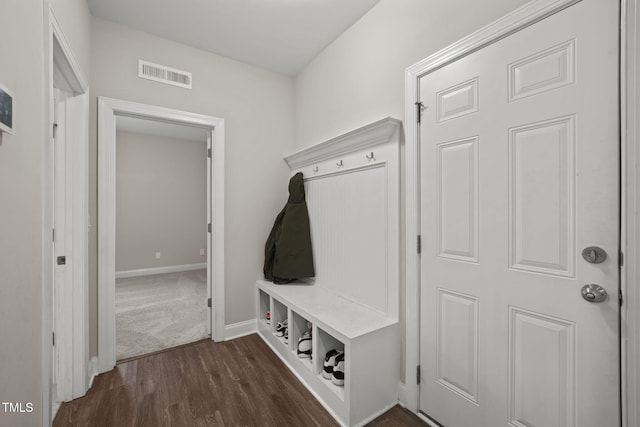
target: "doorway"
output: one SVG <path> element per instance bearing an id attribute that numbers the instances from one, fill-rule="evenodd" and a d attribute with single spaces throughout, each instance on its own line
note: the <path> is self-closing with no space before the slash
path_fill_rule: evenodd
<path id="1" fill-rule="evenodd" d="M 117 116 L 116 121 L 116 355 L 117 362 L 207 338 L 211 333 L 211 324 L 208 320 L 206 244 L 207 238 L 207 149 L 208 129 L 131 117 Z"/>
<path id="2" fill-rule="evenodd" d="M 99 220 L 98 238 L 99 242 L 98 259 L 99 270 L 98 287 L 98 369 L 102 373 L 111 370 L 116 362 L 115 309 L 116 259 L 116 124 L 119 117 L 130 117 L 152 121 L 197 128 L 206 133 L 207 141 L 207 189 L 206 193 L 207 215 L 206 263 L 207 269 L 207 298 L 211 309 L 207 310 L 212 339 L 218 341 L 223 340 L 224 316 L 224 138 L 224 120 L 209 116 L 107 98 L 99 97 L 98 138 L 98 170 L 99 184 L 98 188 Z"/>
<path id="3" fill-rule="evenodd" d="M 417 383 L 408 390 L 416 400 L 415 410 L 444 425 L 618 425 L 620 421 L 620 322 L 619 291 L 620 208 L 619 167 L 620 140 L 618 91 L 619 79 L 619 4 L 566 1 L 546 9 L 542 3 L 524 7 L 408 69 L 408 96 L 417 102 L 410 111 L 418 117 L 415 128 L 409 130 L 407 156 L 413 165 L 408 168 L 409 196 L 407 212 L 418 212 L 418 221 L 407 220 L 408 233 L 414 230 L 422 239 L 422 252 L 414 255 L 408 251 L 407 295 L 420 295 L 415 306 L 407 302 L 408 319 L 414 316 L 415 327 L 408 326 L 408 368 L 418 366 Z M 602 368 L 585 375 L 584 365 Z"/>

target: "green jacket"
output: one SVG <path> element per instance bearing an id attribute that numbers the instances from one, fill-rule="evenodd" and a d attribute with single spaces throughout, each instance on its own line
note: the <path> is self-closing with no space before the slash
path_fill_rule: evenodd
<path id="1" fill-rule="evenodd" d="M 289 197 L 286 205 L 277 216 L 265 245 L 265 261 L 263 270 L 265 278 L 278 284 L 287 283 L 297 279 L 315 276 L 314 268 L 309 220 L 305 196 L 303 177 L 303 173 L 297 173 L 289 181 Z"/>

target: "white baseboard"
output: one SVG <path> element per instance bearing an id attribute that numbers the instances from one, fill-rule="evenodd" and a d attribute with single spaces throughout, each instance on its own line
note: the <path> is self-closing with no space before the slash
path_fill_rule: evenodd
<path id="1" fill-rule="evenodd" d="M 208 268 L 206 263 L 198 263 L 196 264 L 192 264 L 171 266 L 150 268 L 133 270 L 121 271 L 115 273 L 115 278 L 117 279 L 134 277 L 158 274 L 162 274 L 195 270 L 204 269 Z"/>
<path id="2" fill-rule="evenodd" d="M 257 331 L 256 319 L 251 319 L 246 321 L 236 323 L 229 325 L 225 325 L 224 329 L 225 341 L 226 341 L 244 336 L 254 333 Z"/>
<path id="3" fill-rule="evenodd" d="M 88 386 L 87 387 L 87 391 L 91 388 L 95 377 L 97 376 L 98 372 L 98 361 L 96 356 L 95 356 L 90 359 L 87 375 L 88 380 L 87 382 Z"/>
<path id="4" fill-rule="evenodd" d="M 407 406 L 406 386 L 401 380 L 398 384 L 398 402 L 402 407 L 406 408 Z"/>

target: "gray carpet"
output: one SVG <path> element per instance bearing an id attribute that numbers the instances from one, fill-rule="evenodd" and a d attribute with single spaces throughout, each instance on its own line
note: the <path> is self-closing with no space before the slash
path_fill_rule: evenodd
<path id="1" fill-rule="evenodd" d="M 120 360 L 141 355 L 207 338 L 207 306 L 206 269 L 183 272 L 118 279 L 116 283 L 116 359 Z"/>

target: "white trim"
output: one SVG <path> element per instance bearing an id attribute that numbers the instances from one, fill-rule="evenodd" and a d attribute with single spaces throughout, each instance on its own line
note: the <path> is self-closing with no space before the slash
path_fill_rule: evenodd
<path id="1" fill-rule="evenodd" d="M 52 401 L 54 397 L 52 380 L 53 350 L 51 343 L 53 316 L 53 300 L 52 296 L 53 282 L 53 245 L 48 230 L 52 230 L 53 224 L 53 163 L 52 159 L 53 151 L 50 142 L 52 138 L 52 129 L 47 125 L 53 121 L 53 65 L 52 50 L 53 38 L 51 26 L 50 0 L 43 0 L 44 68 L 44 101 L 43 116 L 44 130 L 42 167 L 43 171 L 42 183 L 43 187 L 42 238 L 42 321 L 41 325 L 42 331 L 41 341 L 42 345 L 42 377 L 41 392 L 42 405 L 41 426 L 46 427 L 51 426 L 53 420 Z"/>
<path id="2" fill-rule="evenodd" d="M 96 356 L 95 356 L 90 359 L 90 360 L 87 372 L 87 382 L 89 386 L 89 390 L 92 387 L 94 379 L 98 374 L 98 360 Z"/>
<path id="3" fill-rule="evenodd" d="M 291 170 L 297 169 L 351 153 L 373 147 L 378 145 L 385 144 L 398 137 L 398 131 L 401 126 L 401 121 L 391 117 L 387 117 L 366 125 L 316 145 L 306 148 L 284 158 Z"/>
<path id="4" fill-rule="evenodd" d="M 419 100 L 419 79 L 424 75 L 495 42 L 562 10 L 581 0 L 534 0 L 479 30 L 407 68 L 405 74 L 405 118 L 407 125 L 405 129 L 406 187 L 406 249 L 406 345 L 405 378 L 413 379 L 419 362 L 420 332 L 419 328 L 420 274 L 420 259 L 415 248 L 415 240 L 420 231 L 419 184 L 420 172 L 419 161 L 420 157 L 415 102 Z M 406 404 L 408 409 L 417 414 L 419 403 L 419 387 L 415 380 L 408 380 L 406 384 Z"/>
<path id="5" fill-rule="evenodd" d="M 621 236 L 626 237 L 621 243 L 625 261 L 621 271 L 621 290 L 625 299 L 621 312 L 621 338 L 622 416 L 622 425 L 627 427 L 636 426 L 640 423 L 639 403 L 640 397 L 640 297 L 638 264 L 640 237 L 640 212 L 638 208 L 640 201 L 640 174 L 638 168 L 640 161 L 640 152 L 638 148 L 640 101 L 640 65 L 638 24 L 640 20 L 640 5 L 638 0 L 621 0 L 621 121 L 622 179 Z"/>
<path id="6" fill-rule="evenodd" d="M 225 326 L 225 341 L 231 340 L 255 333 L 257 332 L 257 319 L 254 318 L 249 320 L 236 323 Z"/>
<path id="7" fill-rule="evenodd" d="M 198 270 L 203 269 L 207 269 L 207 263 L 198 263 L 194 264 L 180 265 L 171 266 L 159 267 L 140 269 L 121 271 L 115 273 L 115 279 L 136 277 L 152 275 L 159 274 L 163 274 L 187 271 Z"/>
<path id="8" fill-rule="evenodd" d="M 212 321 L 212 340 L 223 341 L 224 333 L 224 136 L 224 119 L 167 108 L 102 97 L 98 97 L 98 215 L 100 219 L 98 226 L 98 349 L 99 373 L 110 371 L 116 364 L 115 350 L 115 169 L 116 115 L 131 116 L 178 123 L 212 129 L 213 136 L 211 192 L 212 232 L 209 236 L 212 240 L 210 253 L 212 298 L 214 314 Z"/>
<path id="9" fill-rule="evenodd" d="M 56 17 L 49 0 L 43 0 L 44 43 L 44 97 L 43 184 L 43 293 L 42 328 L 43 350 L 42 394 L 43 400 L 42 423 L 50 426 L 58 406 L 51 401 L 64 398 L 68 400 L 84 395 L 89 388 L 86 372 L 89 363 L 88 266 L 88 151 L 89 129 L 89 89 L 84 76 Z M 59 236 L 67 239 L 69 264 L 68 279 L 60 292 L 69 297 L 57 309 L 53 307 L 52 291 L 54 286 L 53 271 L 54 245 L 52 241 L 53 217 L 53 172 L 52 125 L 54 121 L 54 87 L 61 78 L 64 82 L 65 89 L 74 94 L 67 102 L 68 111 L 73 123 L 67 136 L 68 150 L 66 188 L 67 197 L 66 220 L 70 225 L 67 236 Z M 64 396 L 58 396 L 52 385 L 52 363 L 54 352 L 51 341 L 54 313 L 66 329 L 56 331 L 56 350 L 59 355 L 58 363 L 64 365 L 65 378 L 58 378 L 59 382 L 64 382 Z"/>

